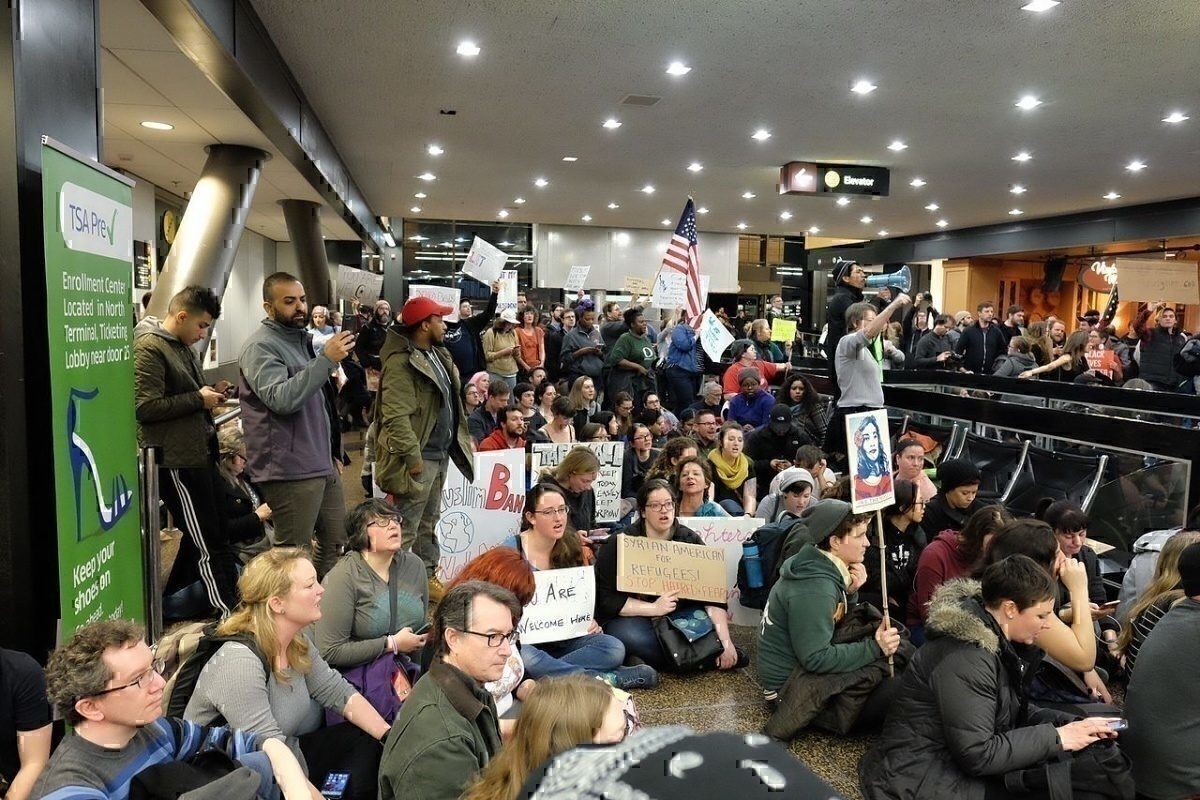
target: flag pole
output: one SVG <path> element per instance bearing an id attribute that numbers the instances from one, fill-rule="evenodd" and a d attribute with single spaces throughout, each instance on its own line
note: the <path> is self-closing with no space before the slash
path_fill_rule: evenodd
<path id="1" fill-rule="evenodd" d="M 887 582 L 886 555 L 886 543 L 881 509 L 875 509 L 877 527 L 878 545 L 880 556 L 880 580 L 881 602 L 883 617 L 883 623 L 885 630 L 891 628 Z M 888 668 L 890 678 L 895 676 L 893 655 L 888 654 Z"/>

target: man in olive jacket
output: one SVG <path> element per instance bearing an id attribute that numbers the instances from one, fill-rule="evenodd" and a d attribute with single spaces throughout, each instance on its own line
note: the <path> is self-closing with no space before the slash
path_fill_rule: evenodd
<path id="1" fill-rule="evenodd" d="M 482 685 L 500 679 L 514 649 L 513 636 L 522 611 L 517 598 L 508 590 L 489 583 L 469 581 L 449 589 L 434 613 L 432 640 L 439 647 L 430 670 L 417 681 L 385 741 L 379 772 L 380 800 L 456 800 L 502 746 L 495 702 Z"/>
<path id="2" fill-rule="evenodd" d="M 440 554 L 434 531 L 438 515 L 441 493 L 450 458 L 469 481 L 473 478 L 472 447 L 461 397 L 461 380 L 450 354 L 442 344 L 445 332 L 443 317 L 454 310 L 426 297 L 409 298 L 401 312 L 402 331 L 391 327 L 381 350 L 382 370 L 379 396 L 375 410 L 376 436 L 376 481 L 403 515 L 403 543 L 423 560 L 430 579 L 431 599 L 434 603 L 441 587 L 434 576 Z"/>

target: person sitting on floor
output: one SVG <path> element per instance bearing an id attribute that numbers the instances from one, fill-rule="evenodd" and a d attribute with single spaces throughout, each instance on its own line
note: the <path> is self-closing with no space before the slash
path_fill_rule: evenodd
<path id="1" fill-rule="evenodd" d="M 807 436 L 795 422 L 791 411 L 785 406 L 777 406 L 770 409 L 768 422 L 747 435 L 744 451 L 753 464 L 759 502 L 769 493 L 772 480 L 785 470 L 792 467 L 794 455 L 801 446 L 812 443 Z"/>
<path id="2" fill-rule="evenodd" d="M 526 420 L 521 409 L 515 406 L 510 406 L 502 412 L 501 425 L 485 438 L 479 442 L 477 450 L 481 452 L 509 449 L 524 449 L 525 445 Z"/>
<path id="3" fill-rule="evenodd" d="M 736 423 L 727 423 L 721 427 L 717 440 L 719 445 L 708 454 L 715 476 L 715 499 L 732 516 L 753 515 L 757 504 L 757 484 L 752 463 L 743 451 L 744 443 L 744 433 Z"/>
<path id="4" fill-rule="evenodd" d="M 712 484 L 712 475 L 710 462 L 697 456 L 691 456 L 682 460 L 678 465 L 675 476 L 669 481 L 678 492 L 679 500 L 678 515 L 682 517 L 728 517 L 729 515 L 720 505 L 708 498 Z"/>
<path id="5" fill-rule="evenodd" d="M 50 757 L 52 737 L 52 710 L 47 698 L 45 679 L 41 666 L 25 652 L 0 648 L 0 787 L 7 786 L 6 800 L 29 800 L 34 786 L 42 773 Z"/>
<path id="6" fill-rule="evenodd" d="M 740 390 L 729 402 L 728 419 L 742 426 L 743 431 L 749 432 L 766 425 L 770 418 L 770 413 L 775 404 L 775 397 L 761 386 L 762 380 L 757 369 L 751 367 L 742 369 L 738 372 L 738 383 Z M 789 424 L 791 417 L 790 408 L 787 412 Z"/>
<path id="7" fill-rule="evenodd" d="M 935 536 L 946 530 L 960 531 L 969 517 L 984 505 L 977 497 L 981 480 L 979 468 L 966 459 L 947 459 L 938 466 L 937 473 L 941 491 L 927 502 L 923 527 Z"/>
<path id="8" fill-rule="evenodd" d="M 218 435 L 219 460 L 216 471 L 222 479 L 216 488 L 218 509 L 226 532 L 226 537 L 242 565 L 246 564 L 255 556 L 272 546 L 268 532 L 273 533 L 271 507 L 262 500 L 258 489 L 245 478 L 246 446 L 242 432 L 235 424 L 222 429 Z"/>
<path id="9" fill-rule="evenodd" d="M 599 474 L 600 460 L 592 450 L 582 445 L 571 449 L 555 468 L 541 475 L 538 482 L 550 484 L 557 487 L 567 502 L 569 513 L 568 521 L 574 530 L 586 537 L 596 526 L 596 506 L 595 493 L 592 487 Z"/>
<path id="10" fill-rule="evenodd" d="M 920 556 L 927 543 L 926 533 L 921 524 L 924 515 L 925 503 L 919 487 L 909 480 L 897 479 L 894 483 L 894 503 L 882 511 L 887 569 L 887 586 L 889 613 L 902 618 L 906 611 Z M 861 599 L 883 609 L 880 579 L 880 559 L 878 539 L 869 547 L 865 563 L 869 577 L 860 592 Z"/>
<path id="11" fill-rule="evenodd" d="M 921 495 L 926 504 L 938 493 L 936 487 L 925 471 L 926 449 L 918 439 L 903 436 L 896 444 L 894 452 L 894 459 L 896 463 L 895 479 L 904 479 L 915 483 L 921 488 Z"/>
<path id="12" fill-rule="evenodd" d="M 1155 574 L 1143 594 L 1132 604 L 1117 643 L 1127 678 L 1132 676 L 1140 648 L 1153 629 L 1172 607 L 1184 597 L 1179 569 L 1179 559 L 1184 549 L 1200 540 L 1200 531 L 1183 531 L 1169 539 L 1163 547 L 1155 566 Z"/>
<path id="13" fill-rule="evenodd" d="M 807 470 L 799 467 L 792 467 L 782 471 L 770 484 L 775 488 L 760 503 L 755 516 L 769 523 L 777 523 L 786 518 L 798 518 L 803 510 L 818 499 L 815 489 L 815 480 Z"/>

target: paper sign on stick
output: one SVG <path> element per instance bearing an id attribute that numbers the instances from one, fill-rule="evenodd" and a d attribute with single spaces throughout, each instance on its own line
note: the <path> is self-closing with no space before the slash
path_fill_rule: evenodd
<path id="1" fill-rule="evenodd" d="M 698 332 L 704 352 L 714 361 L 720 361 L 725 350 L 735 341 L 734 337 L 724 326 L 711 310 L 706 310 L 703 314 Z"/>
<path id="2" fill-rule="evenodd" d="M 667 269 L 661 269 L 656 279 L 652 294 L 652 306 L 656 308 L 673 310 L 673 309 L 686 306 L 686 276 L 682 273 Z"/>
<path id="3" fill-rule="evenodd" d="M 441 496 L 440 513 L 435 528 L 435 536 L 440 548 L 438 575 L 443 582 L 449 582 L 472 559 L 519 531 L 525 491 L 525 457 L 521 449 L 474 453 L 474 480 L 469 483 L 450 459 Z"/>
<path id="4" fill-rule="evenodd" d="M 339 264 L 337 283 L 337 298 L 355 305 L 370 305 L 379 299 L 383 282 L 383 275 Z"/>
<path id="5" fill-rule="evenodd" d="M 460 313 L 459 309 L 461 298 L 461 290 L 457 288 L 429 285 L 409 285 L 408 290 L 408 298 L 419 297 L 430 297 L 440 304 L 452 308 L 454 312 L 442 318 L 446 322 L 456 323 L 460 321 Z"/>
<path id="6" fill-rule="evenodd" d="M 472 245 L 462 269 L 463 273 L 485 284 L 489 285 L 499 279 L 502 270 L 508 258 L 507 254 L 484 240 L 476 236 L 473 241 Z"/>
<path id="7" fill-rule="evenodd" d="M 500 283 L 497 301 L 497 313 L 501 312 L 506 309 L 516 309 L 518 296 L 517 271 L 513 270 L 502 270 L 499 279 Z"/>
<path id="8" fill-rule="evenodd" d="M 633 276 L 625 276 L 623 286 L 625 293 L 634 297 L 645 296 L 649 296 L 652 290 L 653 285 L 652 281 L 644 278 Z"/>
<path id="9" fill-rule="evenodd" d="M 771 340 L 773 341 L 789 343 L 794 341 L 797 330 L 797 322 L 794 320 L 788 320 L 778 317 L 773 319 L 771 327 Z"/>
<path id="10" fill-rule="evenodd" d="M 571 568 L 542 570 L 534 572 L 535 590 L 533 599 L 523 610 L 522 617 L 517 629 L 522 644 L 536 644 L 561 641 L 586 635 L 594 616 L 595 592 L 595 579 L 593 566 Z"/>
<path id="11" fill-rule="evenodd" d="M 582 290 L 585 284 L 590 269 L 590 265 L 572 265 L 563 290 L 570 292 L 578 292 Z"/>
<path id="12" fill-rule="evenodd" d="M 532 444 L 530 474 L 531 480 L 536 481 L 543 470 L 557 466 L 573 447 L 584 446 L 592 450 L 600 461 L 600 472 L 592 487 L 595 497 L 596 516 L 597 522 L 614 522 L 620 519 L 620 504 L 622 488 L 624 448 L 621 442 L 581 442 L 574 444 L 536 443 Z"/>
<path id="13" fill-rule="evenodd" d="M 656 540 L 641 536 L 619 535 L 617 557 L 617 589 L 623 592 L 644 595 L 659 596 L 671 592 L 677 592 L 680 598 L 724 604 L 727 599 L 725 552 L 721 549 L 679 542 Z"/>
<path id="14" fill-rule="evenodd" d="M 1114 261 L 1117 272 L 1117 283 L 1122 301 L 1144 301 L 1148 302 L 1163 301 L 1171 303 L 1200 304 L 1200 283 L 1198 279 L 1198 266 L 1195 262 L 1119 258 Z"/>
<path id="15" fill-rule="evenodd" d="M 845 422 L 851 493 L 851 502 L 853 513 L 858 514 L 885 508 L 894 502 L 894 486 L 891 474 L 891 452 L 889 430 L 886 408 L 847 415 Z"/>
<path id="16" fill-rule="evenodd" d="M 739 601 L 740 594 L 737 585 L 738 565 L 743 553 L 743 545 L 764 522 L 762 519 L 741 517 L 681 517 L 678 522 L 697 533 L 707 546 L 725 551 L 725 558 L 728 607 L 734 625 L 758 626 L 761 620 L 761 611 L 742 606 Z"/>

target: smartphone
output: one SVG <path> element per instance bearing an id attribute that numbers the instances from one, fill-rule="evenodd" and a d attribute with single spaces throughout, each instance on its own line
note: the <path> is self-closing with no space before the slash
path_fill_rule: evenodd
<path id="1" fill-rule="evenodd" d="M 431 626 L 431 622 L 426 621 L 422 625 L 412 630 L 415 635 L 420 635 L 424 634 L 430 630 Z"/>
<path id="2" fill-rule="evenodd" d="M 350 773 L 340 772 L 331 772 L 327 774 L 321 789 L 321 795 L 332 800 L 340 800 L 346 791 L 350 777 Z"/>
<path id="3" fill-rule="evenodd" d="M 1110 728 L 1115 731 L 1125 731 L 1128 726 L 1127 720 L 1123 719 L 1116 719 L 1110 721 L 1108 724 Z"/>

